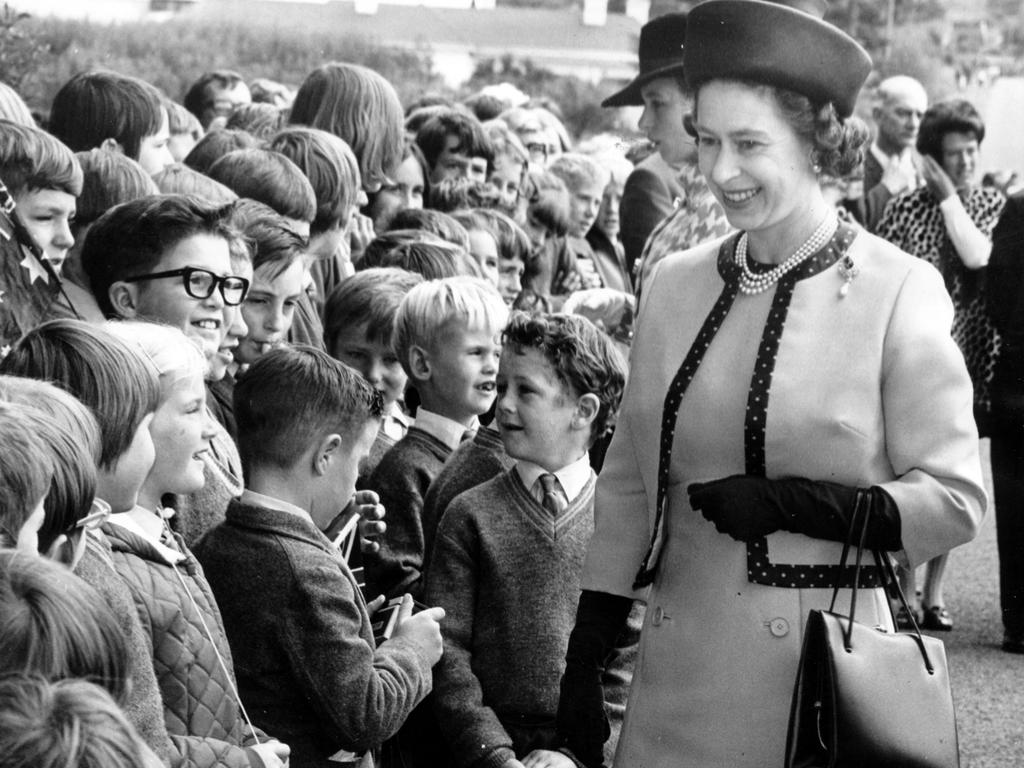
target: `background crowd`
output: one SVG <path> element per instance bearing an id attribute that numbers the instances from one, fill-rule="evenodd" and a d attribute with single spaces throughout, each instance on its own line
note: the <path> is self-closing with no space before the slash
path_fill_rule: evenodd
<path id="1" fill-rule="evenodd" d="M 554 104 L 497 83 L 461 102 L 429 95 L 403 106 L 392 84 L 370 68 L 326 62 L 295 88 L 229 71 L 200 73 L 185 94 L 166 94 L 129 74 L 88 70 L 64 83 L 40 125 L 13 88 L 0 85 L 0 765 L 23 766 L 549 766 L 610 764 L 622 725 L 645 605 L 630 598 L 598 670 L 607 730 L 595 755 L 573 749 L 558 697 L 594 523 L 595 490 L 627 384 L 635 316 L 650 294 L 672 333 L 658 266 L 673 254 L 735 235 L 734 224 L 698 167 L 693 91 L 684 68 L 685 13 L 649 21 L 640 35 L 639 76 L 602 106 L 641 106 L 643 142 L 569 135 Z M 895 75 L 876 85 L 870 139 L 854 168 L 818 168 L 816 178 L 843 233 L 870 232 L 938 269 L 952 305 L 952 338 L 967 363 L 978 434 L 991 439 L 1005 652 L 1024 654 L 1024 376 L 1020 362 L 1024 275 L 1017 256 L 1024 234 L 1024 197 L 1005 174 L 981 175 L 978 160 L 985 124 L 969 101 L 929 93 L 913 78 Z M 953 631 L 956 607 L 945 603 L 946 555 L 928 559 L 919 591 L 911 567 L 902 574 L 918 615 L 897 615 L 898 625 Z"/>

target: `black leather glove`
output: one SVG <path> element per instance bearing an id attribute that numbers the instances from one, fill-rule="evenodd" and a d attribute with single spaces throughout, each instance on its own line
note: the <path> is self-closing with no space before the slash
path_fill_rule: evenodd
<path id="1" fill-rule="evenodd" d="M 632 598 L 592 591 L 583 590 L 579 602 L 575 626 L 570 635 L 557 715 L 557 726 L 559 741 L 576 760 L 589 768 L 600 768 L 603 764 L 603 746 L 611 733 L 605 711 L 601 676 L 607 659 L 615 647 L 616 640 L 624 628 L 633 602 Z"/>
<path id="2" fill-rule="evenodd" d="M 824 481 L 814 481 L 802 478 L 769 479 L 757 476 L 735 475 L 706 483 L 695 483 L 688 486 L 691 506 L 716 526 L 718 531 L 744 542 L 781 530 L 799 533 L 812 537 L 842 542 L 846 540 L 854 510 L 857 488 Z M 887 551 L 902 549 L 899 511 L 892 497 L 883 488 L 872 486 L 863 490 L 871 510 L 865 540 L 865 547 Z"/>

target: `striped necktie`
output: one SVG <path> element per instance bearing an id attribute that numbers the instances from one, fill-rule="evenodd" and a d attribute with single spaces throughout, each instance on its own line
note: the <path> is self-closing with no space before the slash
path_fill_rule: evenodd
<path id="1" fill-rule="evenodd" d="M 568 500 L 556 476 L 549 473 L 542 475 L 537 479 L 543 492 L 542 503 L 543 507 L 557 517 L 565 512 L 568 507 Z"/>

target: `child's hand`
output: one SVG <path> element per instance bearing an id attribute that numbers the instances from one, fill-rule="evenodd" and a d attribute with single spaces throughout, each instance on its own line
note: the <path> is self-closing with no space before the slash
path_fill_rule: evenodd
<path id="1" fill-rule="evenodd" d="M 405 593 L 400 606 L 396 625 L 392 638 L 404 637 L 420 647 L 426 652 L 430 665 L 436 664 L 443 654 L 443 645 L 439 623 L 445 616 L 445 610 L 440 607 L 431 607 L 413 615 L 413 599 L 411 595 Z"/>
<path id="2" fill-rule="evenodd" d="M 287 768 L 290 751 L 290 747 L 276 740 L 272 740 L 251 747 L 249 748 L 257 753 L 264 763 L 267 768 Z"/>
<path id="3" fill-rule="evenodd" d="M 349 506 L 359 515 L 360 519 L 358 524 L 360 549 L 364 554 L 377 552 L 381 546 L 374 539 L 383 535 L 387 527 L 383 519 L 385 515 L 385 509 L 379 502 L 379 497 L 376 492 L 369 490 L 362 490 L 355 493 Z"/>
<path id="4" fill-rule="evenodd" d="M 575 768 L 576 764 L 567 756 L 557 751 L 543 750 L 538 749 L 530 752 L 521 764 L 526 768 Z"/>

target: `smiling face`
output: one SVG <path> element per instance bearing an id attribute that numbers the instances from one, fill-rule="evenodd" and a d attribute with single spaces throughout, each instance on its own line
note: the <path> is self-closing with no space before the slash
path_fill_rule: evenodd
<path id="1" fill-rule="evenodd" d="M 235 362 L 236 351 L 249 332 L 249 328 L 243 315 L 241 306 L 225 306 L 223 312 L 223 337 L 216 354 L 208 358 L 207 381 L 220 381 L 227 373 Z M 234 274 L 249 280 L 251 286 L 253 279 L 253 272 L 251 264 L 248 260 L 237 260 L 233 261 Z"/>
<path id="2" fill-rule="evenodd" d="M 942 167 L 949 176 L 957 190 L 969 190 L 974 186 L 976 175 L 978 159 L 979 145 L 977 138 L 973 133 L 951 132 L 943 135 L 941 144 L 942 150 Z"/>
<path id="3" fill-rule="evenodd" d="M 810 158 L 811 148 L 785 120 L 771 91 L 730 81 L 717 80 L 700 87 L 694 124 L 697 130 L 699 166 L 714 195 L 724 208 L 730 224 L 765 239 L 788 244 L 794 233 L 804 236 L 809 233 L 806 221 L 812 219 L 810 230 L 819 223 L 823 198 Z"/>
<path id="4" fill-rule="evenodd" d="M 268 267 L 262 267 L 255 272 L 253 283 L 241 307 L 241 312 L 249 332 L 237 347 L 235 357 L 241 364 L 250 364 L 271 349 L 285 341 L 293 320 L 296 307 L 301 297 L 305 275 L 305 269 L 301 258 L 296 258 L 290 266 L 272 279 Z"/>
<path id="5" fill-rule="evenodd" d="M 428 396 L 424 391 L 424 405 L 438 413 L 468 426 L 474 417 L 487 412 L 495 398 L 495 381 L 501 349 L 500 334 L 491 329 L 467 328 L 464 322 L 452 322 L 439 338 L 436 349 L 424 351 L 429 363 L 429 385 L 431 403 L 427 403 Z"/>
<path id="6" fill-rule="evenodd" d="M 496 412 L 496 420 L 506 452 L 515 459 L 530 461 L 552 472 L 569 465 L 581 457 L 585 451 L 589 428 L 583 432 L 573 429 L 573 420 L 576 413 L 576 398 L 559 379 L 553 366 L 540 350 L 529 348 L 518 350 L 507 348 L 502 353 L 497 381 L 498 397 Z"/>
<path id="7" fill-rule="evenodd" d="M 641 89 L 644 107 L 638 127 L 654 145 L 667 164 L 677 167 L 692 159 L 694 154 L 694 142 L 684 129 L 683 120 L 691 107 L 690 101 L 674 78 L 670 77 L 660 77 L 646 83 Z"/>
<path id="8" fill-rule="evenodd" d="M 37 244 L 42 248 L 44 254 L 59 274 L 70 249 L 75 244 L 71 231 L 71 225 L 76 213 L 76 198 L 65 191 L 54 189 L 38 189 L 22 192 L 14 197 L 20 219 Z"/>
<path id="9" fill-rule="evenodd" d="M 381 393 L 387 407 L 404 396 L 407 378 L 398 357 L 390 345 L 378 340 L 371 340 L 368 336 L 367 324 L 344 328 L 337 334 L 333 346 L 329 351 L 331 355 L 360 373 L 371 385 Z"/>
<path id="10" fill-rule="evenodd" d="M 160 322 L 179 328 L 200 345 L 208 360 L 218 352 L 224 337 L 224 302 L 219 290 L 214 290 L 209 298 L 198 299 L 188 295 L 181 277 L 167 277 L 130 284 L 135 294 L 135 317 Z M 233 274 L 228 243 L 224 238 L 205 234 L 196 234 L 181 240 L 163 256 L 149 273 L 156 273 L 190 267 L 206 269 L 221 277 Z"/>
<path id="11" fill-rule="evenodd" d="M 145 481 L 140 499 L 149 507 L 158 502 L 164 493 L 189 494 L 201 489 L 204 484 L 204 464 L 202 455 L 208 451 L 213 433 L 213 423 L 206 410 L 206 392 L 203 378 L 197 373 L 184 376 L 170 385 L 167 396 L 160 404 L 150 424 L 150 431 L 155 449 L 155 459 L 151 470 Z"/>

